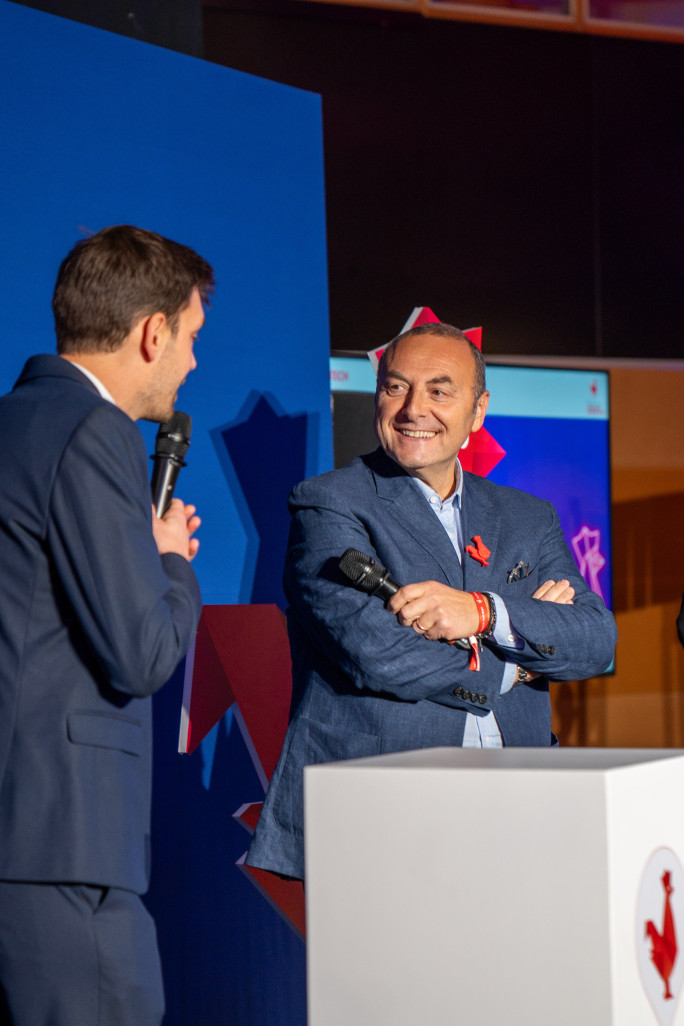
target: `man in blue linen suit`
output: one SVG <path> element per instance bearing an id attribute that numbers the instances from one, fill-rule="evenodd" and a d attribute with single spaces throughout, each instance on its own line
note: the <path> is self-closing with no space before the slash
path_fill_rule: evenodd
<path id="1" fill-rule="evenodd" d="M 53 298 L 58 354 L 31 357 L 11 393 L 0 400 L 0 561 L 0 1023 L 15 1026 L 151 1026 L 162 1021 L 164 998 L 154 924 L 138 897 L 149 885 L 151 695 L 168 680 L 193 639 L 201 609 L 200 591 L 190 562 L 197 550 L 195 509 L 175 498 L 163 518 L 153 516 L 145 447 L 135 419 L 163 422 L 171 417 L 178 388 L 196 365 L 192 347 L 204 320 L 203 305 L 214 285 L 212 268 L 191 249 L 141 229 L 118 225 L 79 242 L 61 264 Z"/>
<path id="2" fill-rule="evenodd" d="M 557 742 L 551 731 L 548 681 L 584 678 L 605 670 L 611 661 L 617 634 L 613 617 L 581 577 L 564 540 L 557 513 L 548 502 L 463 472 L 456 456 L 471 432 L 482 427 L 488 403 L 482 355 L 455 327 L 434 323 L 410 330 L 388 345 L 379 367 L 375 422 L 380 448 L 343 468 L 299 484 L 289 498 L 293 518 L 284 574 L 294 680 L 291 721 L 247 859 L 249 864 L 299 879 L 304 876 L 302 775 L 305 765 L 433 746 L 548 746 Z M 361 551 L 386 567 L 403 586 L 384 607 L 380 599 L 350 587 L 338 569 L 338 561 L 348 547 Z"/>

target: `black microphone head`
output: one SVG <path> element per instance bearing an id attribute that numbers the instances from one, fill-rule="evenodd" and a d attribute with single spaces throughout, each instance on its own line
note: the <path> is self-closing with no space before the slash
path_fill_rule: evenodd
<path id="1" fill-rule="evenodd" d="M 370 594 L 374 593 L 383 583 L 388 574 L 386 569 L 361 551 L 349 547 L 340 559 L 338 565 L 343 574 L 358 588 Z"/>
<path id="2" fill-rule="evenodd" d="M 171 457 L 182 462 L 184 459 L 190 444 L 192 421 L 190 414 L 175 410 L 171 418 L 160 425 L 156 436 L 155 449 L 155 455 L 162 457 Z"/>

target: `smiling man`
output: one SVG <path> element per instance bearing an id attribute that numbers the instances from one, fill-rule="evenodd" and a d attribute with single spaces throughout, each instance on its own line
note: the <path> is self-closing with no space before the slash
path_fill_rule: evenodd
<path id="1" fill-rule="evenodd" d="M 550 746 L 558 743 L 551 731 L 549 680 L 578 680 L 604 671 L 612 660 L 616 636 L 614 618 L 581 577 L 566 544 L 555 509 L 548 502 L 463 472 L 457 457 L 472 431 L 482 427 L 489 398 L 482 355 L 458 329 L 440 323 L 414 328 L 391 342 L 380 359 L 374 424 L 381 447 L 341 469 L 301 483 L 290 495 L 292 523 L 284 576 L 293 667 L 293 696 L 290 726 L 247 859 L 249 864 L 299 879 L 304 877 L 302 772 L 307 764 L 434 746 Z M 385 607 L 378 597 L 353 588 L 338 568 L 339 558 L 350 547 L 388 568 L 402 585 Z"/>

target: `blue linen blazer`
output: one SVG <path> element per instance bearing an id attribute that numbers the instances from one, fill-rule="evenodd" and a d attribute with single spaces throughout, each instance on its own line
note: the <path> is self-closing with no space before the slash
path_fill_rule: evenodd
<path id="1" fill-rule="evenodd" d="M 288 500 L 293 518 L 284 574 L 293 669 L 292 716 L 279 761 L 271 782 L 247 860 L 248 864 L 297 877 L 303 877 L 303 813 L 302 776 L 305 765 L 397 751 L 462 743 L 467 712 L 481 715 L 493 709 L 506 746 L 549 746 L 552 742 L 548 681 L 581 679 L 604 671 L 611 663 L 616 639 L 615 619 L 582 579 L 562 534 L 558 516 L 551 503 L 466 473 L 462 506 L 465 545 L 477 534 L 491 551 L 487 567 L 466 554 L 462 567 L 446 532 L 408 475 L 379 449 L 342 468 L 301 483 Z M 514 655 L 490 642 L 484 648 L 479 672 L 469 670 L 466 650 L 430 641 L 400 625 L 379 599 L 350 587 L 337 568 L 339 557 L 351 546 L 381 562 L 401 584 L 433 579 L 455 588 L 501 594 L 523 647 Z M 567 578 L 576 590 L 574 605 L 559 605 L 530 598 L 544 580 Z M 511 659 L 543 676 L 500 695 L 504 660 Z M 521 561 L 529 564 L 529 577 L 509 582 L 508 573 Z"/>
<path id="2" fill-rule="evenodd" d="M 192 641 L 201 609 L 199 588 L 191 565 L 178 554 L 159 556 L 152 534 L 148 463 L 141 433 L 128 416 L 103 398 L 79 370 L 55 355 L 30 358 L 12 392 L 0 400 L 0 567 L 0 880 L 96 884 L 144 892 L 148 882 L 149 860 L 151 745 L 151 694 L 166 682 Z"/>

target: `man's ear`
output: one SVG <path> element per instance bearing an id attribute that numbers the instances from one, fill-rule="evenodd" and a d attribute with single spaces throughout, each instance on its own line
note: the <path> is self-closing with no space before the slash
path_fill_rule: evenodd
<path id="1" fill-rule="evenodd" d="M 488 406 L 490 392 L 484 391 L 477 401 L 474 422 L 471 431 L 476 431 L 480 429 L 484 421 Z"/>
<path id="2" fill-rule="evenodd" d="M 160 357 L 166 346 L 170 333 L 168 327 L 168 321 L 164 313 L 156 312 L 142 319 L 137 326 L 140 336 L 140 346 L 143 357 L 148 362 L 152 362 Z"/>

